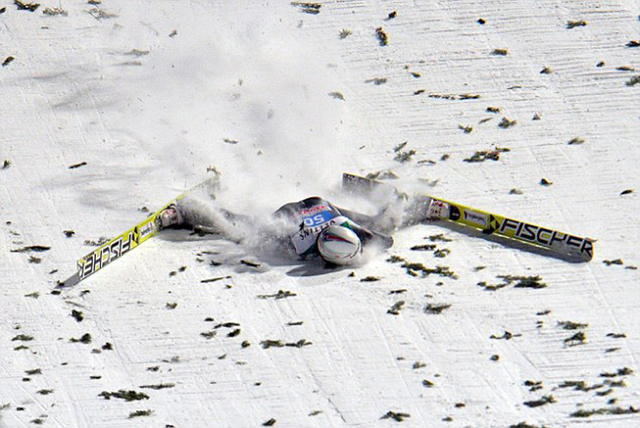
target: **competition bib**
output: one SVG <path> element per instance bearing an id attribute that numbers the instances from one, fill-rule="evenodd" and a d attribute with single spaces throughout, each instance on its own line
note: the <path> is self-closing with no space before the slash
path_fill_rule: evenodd
<path id="1" fill-rule="evenodd" d="M 323 230 L 330 226 L 342 224 L 349 221 L 345 216 L 337 216 L 333 213 L 329 211 L 325 211 L 302 218 L 303 220 L 304 227 L 291 237 L 292 242 L 298 255 L 302 255 L 306 253 L 316 245 L 317 237 Z"/>

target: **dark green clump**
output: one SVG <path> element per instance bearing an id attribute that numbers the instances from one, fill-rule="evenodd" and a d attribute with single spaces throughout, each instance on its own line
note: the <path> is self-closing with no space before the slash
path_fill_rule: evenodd
<path id="1" fill-rule="evenodd" d="M 429 303 L 425 305 L 424 309 L 425 313 L 432 314 L 439 314 L 443 312 L 445 310 L 451 307 L 451 304 L 435 304 Z"/>
<path id="2" fill-rule="evenodd" d="M 578 323 L 577 323 L 570 321 L 559 321 L 557 325 L 566 330 L 573 330 L 582 329 L 588 327 L 588 324 Z"/>
<path id="3" fill-rule="evenodd" d="M 498 278 L 502 278 L 505 282 L 511 283 L 515 281 L 514 288 L 529 288 L 538 289 L 547 287 L 547 284 L 541 282 L 541 276 L 515 276 L 507 275 L 505 276 L 498 276 Z"/>
<path id="4" fill-rule="evenodd" d="M 566 339 L 564 339 L 564 343 L 569 346 L 575 346 L 584 344 L 586 341 L 586 336 L 584 332 L 580 331 L 578 332 L 572 336 Z"/>
<path id="5" fill-rule="evenodd" d="M 632 406 L 627 407 L 629 408 L 613 407 L 609 408 L 591 409 L 588 410 L 582 409 L 579 410 L 570 414 L 571 417 L 589 417 L 593 415 L 602 415 L 606 414 L 610 415 L 633 414 L 639 413 L 639 410 Z"/>
<path id="6" fill-rule="evenodd" d="M 380 46 L 387 46 L 388 44 L 388 36 L 382 27 L 378 27 L 376 30 L 376 35 L 378 39 Z"/>
<path id="7" fill-rule="evenodd" d="M 83 313 L 80 311 L 73 309 L 71 313 L 71 316 L 78 322 L 79 322 L 83 321 L 84 317 Z"/>
<path id="8" fill-rule="evenodd" d="M 610 373 L 606 372 L 599 375 L 602 377 L 609 377 L 624 376 L 629 375 L 634 373 L 634 371 L 627 367 L 623 367 L 625 368 L 619 369 L 614 373 Z"/>
<path id="9" fill-rule="evenodd" d="M 525 405 L 532 408 L 541 406 L 552 403 L 555 403 L 556 401 L 552 395 L 547 395 L 549 396 L 544 396 L 537 400 L 527 401 L 523 403 Z"/>
<path id="10" fill-rule="evenodd" d="M 154 412 L 151 410 L 146 409 L 148 410 L 138 410 L 130 413 L 128 417 L 130 419 L 137 417 L 145 416 L 149 416 Z"/>
<path id="11" fill-rule="evenodd" d="M 410 417 L 410 415 L 406 413 L 389 411 L 386 414 L 381 417 L 381 419 L 392 419 L 398 422 L 401 422 L 406 418 Z"/>
<path id="12" fill-rule="evenodd" d="M 323 5 L 319 3 L 301 2 L 291 2 L 291 5 L 299 7 L 301 12 L 309 14 L 315 15 L 319 14 L 322 6 Z"/>
<path id="13" fill-rule="evenodd" d="M 399 311 L 402 309 L 405 303 L 405 301 L 399 301 L 395 303 L 391 306 L 391 308 L 386 312 L 389 314 L 395 315 L 399 315 Z"/>
<path id="14" fill-rule="evenodd" d="M 92 342 L 92 337 L 90 333 L 86 333 L 79 338 L 72 338 L 71 337 L 70 342 L 75 343 L 79 343 L 88 344 Z"/>
<path id="15" fill-rule="evenodd" d="M 436 249 L 436 245 L 434 244 L 425 244 L 423 245 L 416 245 L 411 247 L 410 250 L 415 251 L 431 251 Z"/>
<path id="16" fill-rule="evenodd" d="M 23 334 L 19 334 L 11 339 L 13 341 L 31 341 L 34 339 L 33 336 Z"/>
<path id="17" fill-rule="evenodd" d="M 280 340 L 265 340 L 260 342 L 261 346 L 265 349 L 267 349 L 273 347 L 284 347 L 284 343 Z"/>
<path id="18" fill-rule="evenodd" d="M 584 20 L 572 21 L 571 20 L 567 22 L 566 27 L 568 29 L 572 29 L 578 27 L 583 27 L 587 25 L 587 24 Z"/>
<path id="19" fill-rule="evenodd" d="M 289 291 L 287 290 L 278 290 L 278 292 L 274 294 L 266 295 L 258 295 L 257 297 L 261 299 L 273 298 L 277 300 L 280 299 L 297 296 L 297 294 Z"/>
<path id="20" fill-rule="evenodd" d="M 496 161 L 500 159 L 500 153 L 506 152 L 510 152 L 510 148 L 504 148 L 496 147 L 496 149 L 492 150 L 477 151 L 469 158 L 462 160 L 470 163 L 483 162 L 487 160 L 491 160 Z"/>
<path id="21" fill-rule="evenodd" d="M 160 383 L 162 384 L 150 385 L 144 385 L 140 386 L 140 388 L 144 388 L 158 390 L 167 388 L 171 388 L 175 387 L 175 384 L 173 383 Z"/>
<path id="22" fill-rule="evenodd" d="M 16 5 L 18 10 L 25 10 L 31 12 L 33 12 L 39 8 L 40 4 L 36 3 L 29 3 L 23 2 L 19 0 L 14 0 L 14 4 Z"/>
<path id="23" fill-rule="evenodd" d="M 211 339 L 216 336 L 217 332 L 214 330 L 211 331 L 203 332 L 200 333 L 200 336 L 204 337 L 206 339 Z"/>
<path id="24" fill-rule="evenodd" d="M 403 258 L 399 256 L 395 255 L 391 255 L 386 261 L 390 263 L 396 263 L 405 262 L 407 261 Z"/>
<path id="25" fill-rule="evenodd" d="M 436 268 L 429 268 L 425 267 L 422 263 L 418 263 L 404 262 L 401 266 L 406 269 L 407 273 L 412 276 L 417 276 L 420 271 L 423 277 L 433 274 L 439 275 L 445 277 L 449 277 L 454 279 L 458 279 L 457 275 L 446 266 L 436 266 Z"/>
<path id="26" fill-rule="evenodd" d="M 115 392 L 104 391 L 97 395 L 104 398 L 109 401 L 112 397 L 122 399 L 128 402 L 132 401 L 136 401 L 149 399 L 149 396 L 146 394 L 141 392 L 137 392 L 133 390 L 119 390 Z"/>
<path id="27" fill-rule="evenodd" d="M 429 239 L 432 242 L 437 242 L 435 241 L 444 242 L 451 242 L 452 240 L 446 237 L 442 234 L 434 234 L 436 235 L 431 235 L 427 237 L 425 237 L 425 239 Z"/>
<path id="28" fill-rule="evenodd" d="M 547 287 L 547 284 L 543 283 L 540 276 L 523 276 L 503 275 L 499 275 L 496 277 L 502 279 L 503 282 L 499 284 L 489 284 L 483 281 L 477 284 L 486 290 L 493 291 L 506 287 L 513 284 L 514 288 L 529 288 L 538 289 Z"/>
<path id="29" fill-rule="evenodd" d="M 504 117 L 503 117 L 501 121 L 498 125 L 498 127 L 505 129 L 516 125 L 518 121 L 514 120 L 509 120 L 508 118 Z"/>

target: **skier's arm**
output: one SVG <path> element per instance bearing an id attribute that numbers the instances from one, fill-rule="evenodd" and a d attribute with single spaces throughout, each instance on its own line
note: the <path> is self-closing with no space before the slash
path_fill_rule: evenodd
<path id="1" fill-rule="evenodd" d="M 371 216 L 363 214 L 353 211 L 345 209 L 340 207 L 336 207 L 339 212 L 343 215 L 349 218 L 360 225 L 365 227 L 371 229 L 376 227 L 376 217 Z"/>

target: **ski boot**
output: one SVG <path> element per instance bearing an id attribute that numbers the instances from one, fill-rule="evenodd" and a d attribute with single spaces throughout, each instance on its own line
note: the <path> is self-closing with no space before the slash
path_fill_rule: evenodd
<path id="1" fill-rule="evenodd" d="M 177 226 L 181 225 L 183 221 L 183 217 L 179 209 L 175 204 L 171 204 L 159 214 L 160 223 L 161 229 L 173 226 Z"/>
<path id="2" fill-rule="evenodd" d="M 432 199 L 429 204 L 426 210 L 426 218 L 429 220 L 433 220 L 448 219 L 450 212 L 450 205 L 445 202 L 433 199 Z"/>

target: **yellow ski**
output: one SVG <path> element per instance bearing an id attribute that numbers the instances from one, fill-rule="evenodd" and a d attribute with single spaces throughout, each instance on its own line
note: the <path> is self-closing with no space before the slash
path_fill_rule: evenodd
<path id="1" fill-rule="evenodd" d="M 90 276 L 137 247 L 162 230 L 159 216 L 161 212 L 169 206 L 184 198 L 196 189 L 205 188 L 214 188 L 218 181 L 218 177 L 216 176 L 206 180 L 181 194 L 166 204 L 161 208 L 139 223 L 116 237 L 103 244 L 77 261 L 77 272 L 66 280 L 58 284 L 56 288 L 70 287 Z"/>
<path id="2" fill-rule="evenodd" d="M 488 235 L 495 235 L 505 238 L 514 240 L 541 248 L 585 262 L 592 261 L 594 249 L 594 240 L 577 236 L 480 210 L 442 199 L 425 195 L 423 198 L 444 202 L 450 206 L 448 221 L 479 230 Z M 360 190 L 370 191 L 375 188 L 383 186 L 393 190 L 396 194 L 400 195 L 392 186 L 375 180 L 350 174 L 343 173 L 343 188 L 350 190 Z M 416 202 L 420 203 L 420 197 Z"/>

